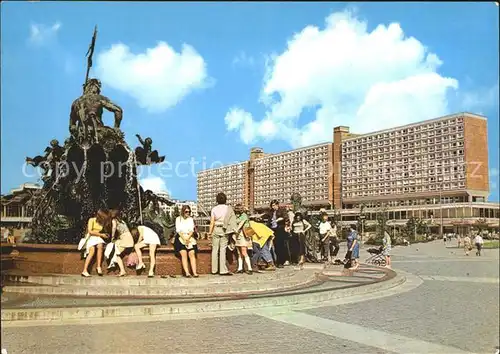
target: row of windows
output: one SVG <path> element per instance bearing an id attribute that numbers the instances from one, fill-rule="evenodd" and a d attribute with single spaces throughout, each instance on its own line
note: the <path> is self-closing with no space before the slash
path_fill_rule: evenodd
<path id="1" fill-rule="evenodd" d="M 442 217 L 446 219 L 455 219 L 475 217 L 480 218 L 500 218 L 500 213 L 499 209 L 487 208 L 478 208 L 458 207 L 456 208 L 449 208 L 425 210 L 413 210 L 391 211 L 386 211 L 388 220 L 405 220 L 412 217 L 423 219 L 429 219 L 435 224 L 439 224 L 439 220 L 442 212 Z M 366 220 L 377 220 L 377 212 L 368 212 L 363 214 L 365 214 Z M 341 220 L 348 221 L 354 221 L 358 220 L 358 215 L 344 215 Z"/>
<path id="2" fill-rule="evenodd" d="M 459 203 L 468 202 L 468 196 L 453 196 L 451 197 L 443 197 L 423 198 L 407 199 L 397 200 L 383 201 L 352 204 L 345 204 L 342 206 L 346 209 L 353 209 L 361 208 L 362 205 L 366 208 L 373 208 L 401 206 L 433 205 L 440 204 L 444 204 Z"/>
<path id="3" fill-rule="evenodd" d="M 349 183 L 343 183 L 343 188 L 345 191 L 354 190 L 366 190 L 366 189 L 394 187 L 409 185 L 420 185 L 438 182 L 449 182 L 454 181 L 459 182 L 465 180 L 464 176 L 460 175 L 452 175 L 454 176 L 440 177 L 438 178 L 434 177 L 411 179 L 407 179 L 395 181 L 385 182 L 379 182 L 375 179 L 370 179 L 365 183 L 354 183 L 350 180 Z"/>
<path id="4" fill-rule="evenodd" d="M 382 175 L 392 175 L 397 178 L 406 177 L 412 177 L 423 174 L 422 172 L 426 172 L 429 174 L 436 174 L 465 173 L 467 167 L 463 166 L 445 167 L 440 167 L 440 164 L 434 167 L 429 169 L 419 168 L 411 168 L 411 166 L 405 166 L 392 168 L 374 169 L 363 170 L 358 172 L 357 173 L 355 169 L 353 173 L 343 173 L 344 180 L 348 181 L 352 178 L 367 177 L 378 177 Z"/>
<path id="5" fill-rule="evenodd" d="M 448 142 L 456 143 L 463 140 L 464 136 L 464 132 L 460 131 L 458 133 L 441 136 L 438 133 L 435 138 L 433 134 L 419 134 L 406 138 L 388 139 L 366 144 L 355 145 L 351 147 L 343 147 L 342 152 L 345 153 L 354 153 L 366 155 L 372 154 L 378 152 L 389 151 L 393 151 L 410 148 L 440 144 Z M 461 128 L 456 130 L 462 130 Z"/>
<path id="6" fill-rule="evenodd" d="M 427 185 L 415 186 L 411 186 L 399 188 L 393 188 L 367 191 L 349 192 L 343 192 L 342 194 L 344 198 L 350 198 L 370 196 L 383 195 L 403 194 L 410 193 L 414 193 L 439 190 L 441 185 L 425 184 Z M 442 190 L 465 189 L 465 182 L 457 182 L 455 183 L 442 183 Z"/>
<path id="7" fill-rule="evenodd" d="M 433 160 L 415 162 L 415 161 L 405 163 L 403 162 L 398 165 L 396 160 L 391 160 L 390 162 L 376 163 L 367 163 L 359 173 L 364 175 L 377 172 L 382 173 L 387 172 L 387 168 L 391 171 L 421 170 L 423 170 L 430 168 L 438 168 L 444 166 L 450 166 L 445 168 L 445 170 L 454 171 L 465 170 L 465 165 L 461 159 L 457 159 Z M 355 173 L 362 168 L 361 167 L 355 166 L 342 167 L 343 176 L 347 176 L 351 172 Z"/>
<path id="8" fill-rule="evenodd" d="M 452 127 L 457 124 L 459 127 L 463 125 L 463 117 L 456 117 L 458 118 L 453 118 L 431 123 L 415 125 L 415 126 L 386 132 L 377 134 L 369 135 L 345 141 L 342 145 L 350 146 L 354 145 L 358 145 L 361 143 L 370 142 L 375 140 L 386 139 L 393 137 L 407 137 L 419 132 L 430 131 L 429 133 L 434 133 L 433 130 L 438 131 L 441 129 L 447 129 L 447 127 Z"/>
<path id="9" fill-rule="evenodd" d="M 395 154 L 381 154 L 371 157 L 343 156 L 342 164 L 353 165 L 364 163 L 372 161 L 379 161 L 393 159 L 399 156 Z M 429 159 L 429 156 L 435 153 L 443 153 L 440 148 L 428 148 L 424 150 L 426 151 L 421 150 L 420 154 L 416 154 L 415 150 L 411 150 L 403 151 L 400 156 L 403 157 L 407 157 L 406 160 L 410 159 L 423 160 Z M 463 156 L 464 152 L 463 148 L 458 149 L 454 148 L 450 148 L 448 152 L 450 153 L 444 156 L 449 156 L 454 157 Z"/>
<path id="10" fill-rule="evenodd" d="M 437 181 L 437 182 L 448 181 L 465 181 L 465 174 L 459 173 L 448 175 L 444 175 L 441 173 L 426 173 L 416 173 L 411 175 L 407 173 L 401 174 L 380 176 L 376 177 L 368 177 L 344 179 L 342 183 L 347 186 L 352 185 L 366 186 L 367 183 L 374 182 L 396 183 L 405 184 L 418 183 L 417 181 L 421 180 L 423 184 L 427 182 L 427 181 L 431 183 Z"/>

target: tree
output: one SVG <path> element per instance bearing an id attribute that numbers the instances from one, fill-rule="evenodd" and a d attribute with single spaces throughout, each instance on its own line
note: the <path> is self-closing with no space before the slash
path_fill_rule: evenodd
<path id="1" fill-rule="evenodd" d="M 407 222 L 404 228 L 403 227 L 403 232 L 406 238 L 415 241 L 416 237 L 415 233 L 416 233 L 417 220 L 413 217 L 410 217 L 407 221 Z"/>
<path id="2" fill-rule="evenodd" d="M 366 205 L 362 204 L 361 203 L 360 210 L 357 222 L 357 229 L 359 233 L 361 236 L 362 238 L 362 234 L 364 231 L 364 225 L 366 216 L 364 212 L 365 206 Z"/>
<path id="3" fill-rule="evenodd" d="M 178 205 L 175 205 L 172 212 L 171 219 L 175 221 L 178 216 L 180 216 L 180 211 L 178 207 Z"/>
<path id="4" fill-rule="evenodd" d="M 383 207 L 376 212 L 377 226 L 377 236 L 381 238 L 383 238 L 385 230 L 386 230 L 387 222 L 388 221 L 387 208 Z"/>
<path id="5" fill-rule="evenodd" d="M 302 205 L 302 198 L 300 194 L 296 192 L 291 195 L 290 200 L 293 206 L 293 211 L 296 212 L 300 210 Z"/>

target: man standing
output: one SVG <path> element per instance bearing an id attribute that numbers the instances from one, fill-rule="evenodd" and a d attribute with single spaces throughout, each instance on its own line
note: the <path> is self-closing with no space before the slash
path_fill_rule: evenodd
<path id="1" fill-rule="evenodd" d="M 276 200 L 272 200 L 270 204 L 270 210 L 267 216 L 267 222 L 274 234 L 275 240 L 276 264 L 278 268 L 282 268 L 286 262 L 288 265 L 290 261 L 290 255 L 286 248 L 286 240 L 285 223 L 287 216 L 282 209 L 279 208 L 279 202 Z"/>
<path id="2" fill-rule="evenodd" d="M 476 255 L 477 256 L 481 256 L 481 250 L 484 243 L 483 239 L 481 235 L 481 231 L 479 231 L 477 235 L 474 239 L 474 242 L 477 250 Z"/>

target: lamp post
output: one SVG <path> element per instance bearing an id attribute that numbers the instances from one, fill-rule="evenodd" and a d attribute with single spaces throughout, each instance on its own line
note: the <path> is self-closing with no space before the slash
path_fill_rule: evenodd
<path id="1" fill-rule="evenodd" d="M 442 189 L 443 185 L 441 182 L 441 186 L 439 191 L 440 207 L 440 237 L 443 238 L 443 216 L 442 199 Z"/>

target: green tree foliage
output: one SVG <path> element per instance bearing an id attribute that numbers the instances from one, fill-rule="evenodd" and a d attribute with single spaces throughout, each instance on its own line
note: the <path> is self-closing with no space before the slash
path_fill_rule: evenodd
<path id="1" fill-rule="evenodd" d="M 402 231 L 403 231 L 404 236 L 411 240 L 415 240 L 415 236 L 419 235 L 428 234 L 428 226 L 425 221 L 425 220 L 418 218 L 412 217 L 408 219 L 408 220 Z"/>
<path id="2" fill-rule="evenodd" d="M 376 226 L 377 237 L 379 238 L 383 238 L 384 234 L 384 230 L 385 231 L 387 226 L 388 216 L 387 208 L 383 207 L 376 212 L 377 228 Z"/>
<path id="3" fill-rule="evenodd" d="M 302 198 L 300 194 L 298 193 L 293 193 L 290 198 L 290 202 L 292 203 L 293 207 L 293 211 L 296 212 L 300 210 L 302 205 Z"/>
<path id="4" fill-rule="evenodd" d="M 177 205 L 175 205 L 172 212 L 171 218 L 174 222 L 179 215 L 180 217 L 180 211 Z"/>

